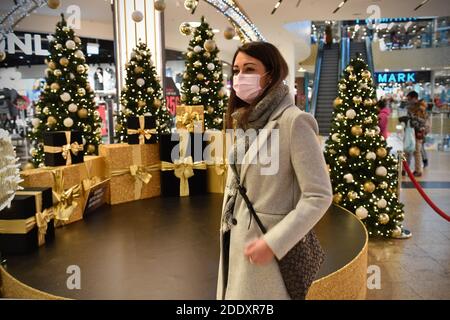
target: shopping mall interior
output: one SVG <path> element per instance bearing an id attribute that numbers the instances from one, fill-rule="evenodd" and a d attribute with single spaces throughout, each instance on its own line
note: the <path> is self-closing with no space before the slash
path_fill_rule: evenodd
<path id="1" fill-rule="evenodd" d="M 450 300 L 450 8 L 448 0 L 51 0 L 1 0 L 0 11 L 0 299 L 63 299 L 214 300 L 219 297 L 218 271 L 224 262 L 223 212 L 233 186 L 227 157 L 229 145 L 223 143 L 211 163 L 191 157 L 173 159 L 174 135 L 194 137 L 198 134 L 215 136 L 211 142 L 227 141 L 228 113 L 238 107 L 259 109 L 238 94 L 237 48 L 255 42 L 270 42 L 281 54 L 290 70 L 283 83 L 297 108 L 315 118 L 321 151 L 330 177 L 331 205 L 324 209 L 320 220 L 312 225 L 325 254 L 305 298 L 314 300 Z M 250 270 L 261 275 L 283 259 L 270 249 L 272 260 L 266 265 L 231 257 L 228 267 L 228 297 L 243 299 L 272 299 L 251 286 L 253 278 L 242 280 Z M 291 200 L 270 199 L 265 212 L 257 196 L 270 197 L 273 186 L 263 187 L 269 178 L 253 181 L 245 186 L 262 220 L 287 212 L 285 220 L 303 212 L 277 204 Z M 241 232 L 251 230 L 252 216 L 245 206 L 246 217 L 231 220 Z M 296 206 L 307 210 L 308 182 L 298 181 L 292 194 L 300 187 L 302 196 Z M 290 144 L 292 149 L 306 139 L 299 131 Z M 286 184 L 275 178 L 271 184 L 284 189 Z M 300 180 L 294 168 L 288 180 Z M 232 292 L 239 291 L 239 281 L 246 282 L 240 295 Z M 204 150 L 207 143 L 199 139 Z"/>

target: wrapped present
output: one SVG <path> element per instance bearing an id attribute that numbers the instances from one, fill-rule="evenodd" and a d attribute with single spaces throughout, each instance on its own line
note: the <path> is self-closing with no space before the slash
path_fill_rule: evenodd
<path id="1" fill-rule="evenodd" d="M 206 192 L 206 164 L 203 160 L 203 151 L 205 145 L 202 134 L 188 133 L 185 129 L 180 132 L 170 135 L 160 135 L 160 141 L 161 165 L 161 194 L 164 196 L 183 196 L 203 194 Z"/>
<path id="2" fill-rule="evenodd" d="M 190 132 L 204 132 L 204 108 L 202 105 L 196 106 L 178 105 L 180 106 L 176 106 L 176 129 L 184 129 Z"/>
<path id="3" fill-rule="evenodd" d="M 228 148 L 227 147 L 231 142 L 223 131 L 213 130 L 207 130 L 205 133 L 205 140 L 209 141 L 207 147 L 208 152 L 205 155 L 205 160 L 207 164 L 207 193 L 224 193 L 226 182 L 228 168 L 227 153 Z M 228 137 L 231 139 L 231 136 Z"/>
<path id="4" fill-rule="evenodd" d="M 127 127 L 128 125 L 127 133 L 128 137 L 127 138 L 129 144 L 151 144 L 157 142 L 156 127 L 156 121 L 154 116 L 132 116 L 127 119 Z"/>
<path id="5" fill-rule="evenodd" d="M 98 156 L 86 156 L 84 163 L 75 164 L 67 166 L 55 167 L 46 167 L 22 171 L 21 176 L 23 180 L 22 186 L 27 187 L 52 187 L 53 191 L 54 213 L 57 226 L 69 224 L 77 221 L 82 220 L 88 194 L 90 191 L 90 187 L 95 185 L 94 181 L 105 181 L 107 173 L 105 166 L 105 158 Z"/>
<path id="6" fill-rule="evenodd" d="M 137 145 L 121 144 L 100 145 L 100 155 L 104 156 L 106 160 L 106 169 L 110 178 L 109 203 L 115 204 L 153 197 L 160 196 L 160 169 L 159 144 L 141 144 Z"/>
<path id="7" fill-rule="evenodd" d="M 52 205 L 53 205 L 51 188 L 30 188 L 22 191 L 18 191 L 13 200 L 11 207 L 2 211 L 0 222 L 0 251 L 7 254 L 21 254 L 30 252 L 36 249 L 37 247 L 54 240 L 54 215 Z"/>
<path id="8" fill-rule="evenodd" d="M 44 151 L 45 155 L 44 162 L 46 166 L 56 166 L 69 165 L 83 162 L 84 153 L 83 151 L 82 134 L 78 131 L 51 131 L 49 132 L 45 132 L 43 137 L 44 143 Z"/>

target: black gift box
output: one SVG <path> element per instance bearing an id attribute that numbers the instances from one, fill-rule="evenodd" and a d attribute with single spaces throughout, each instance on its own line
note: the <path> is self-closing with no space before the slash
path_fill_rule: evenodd
<path id="1" fill-rule="evenodd" d="M 161 196 L 180 196 L 180 179 L 175 176 L 173 170 L 168 171 L 161 171 Z M 205 149 L 206 143 L 203 139 L 203 133 L 189 133 L 190 137 L 185 156 L 192 156 L 193 162 L 202 161 L 203 150 Z M 159 135 L 160 153 L 161 161 L 172 162 L 179 159 L 179 156 L 174 159 L 171 159 L 172 150 L 179 142 L 179 133 L 173 133 L 172 135 L 178 140 L 171 141 L 171 135 Z M 188 179 L 189 187 L 189 195 L 198 195 L 206 193 L 206 170 L 194 169 L 194 175 Z"/>
<path id="2" fill-rule="evenodd" d="M 19 193 L 33 191 L 42 193 L 42 210 L 51 208 L 53 204 L 51 188 L 27 188 L 22 191 L 18 191 L 13 200 L 10 207 L 3 210 L 0 214 L 0 225 L 3 220 L 25 220 L 35 215 L 36 211 L 36 204 L 35 195 L 25 195 Z M 5 254 L 22 254 L 31 252 L 37 249 L 39 245 L 38 240 L 38 228 L 36 224 L 27 234 L 20 234 L 0 233 L 0 251 Z M 52 242 L 55 236 L 54 225 L 54 220 L 52 219 L 48 224 L 45 239 L 45 244 Z"/>
<path id="3" fill-rule="evenodd" d="M 45 146 L 54 147 L 61 147 L 67 144 L 66 131 L 51 131 L 49 132 L 45 132 L 43 137 L 44 143 L 44 147 L 45 157 L 44 162 L 46 166 L 61 166 L 67 164 L 67 160 L 63 157 L 63 153 L 59 152 L 53 153 L 45 151 Z M 80 150 L 76 155 L 70 150 L 71 162 L 72 164 L 81 163 L 83 162 L 84 155 L 84 151 Z M 77 143 L 82 146 L 82 135 L 80 131 L 71 131 L 70 144 Z"/>
<path id="4" fill-rule="evenodd" d="M 127 123 L 128 129 L 140 130 L 140 124 L 139 117 L 137 116 L 132 116 L 127 119 Z M 140 116 L 144 118 L 144 129 L 155 129 L 156 131 L 156 120 L 154 116 Z M 139 134 L 133 134 L 127 133 L 127 140 L 128 144 L 139 144 Z M 152 144 L 157 142 L 157 137 L 156 133 L 152 133 L 150 139 L 146 139 L 144 136 L 144 143 L 147 144 Z"/>

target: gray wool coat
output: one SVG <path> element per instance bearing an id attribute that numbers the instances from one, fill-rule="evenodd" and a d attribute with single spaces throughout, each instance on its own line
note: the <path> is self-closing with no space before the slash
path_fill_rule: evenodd
<path id="1" fill-rule="evenodd" d="M 332 189 L 323 154 L 317 137 L 318 127 L 316 120 L 308 113 L 302 111 L 294 105 L 292 97 L 288 94 L 273 112 L 264 129 L 279 129 L 279 172 L 275 175 L 261 175 L 262 164 L 258 162 L 253 164 L 246 160 L 241 167 L 241 182 L 247 190 L 247 194 L 262 222 L 269 231 L 263 237 L 278 259 L 283 258 L 288 251 L 311 230 L 324 214 L 332 203 Z M 253 218 L 249 228 L 250 214 L 242 197 L 238 194 L 233 214 L 237 222 L 231 229 L 228 271 L 228 282 L 224 284 L 224 255 L 223 251 L 224 239 L 224 230 L 221 226 L 220 249 L 221 249 L 217 290 L 217 299 L 290 299 L 283 281 L 277 262 L 273 259 L 269 264 L 262 266 L 251 264 L 244 254 L 246 244 L 263 235 Z M 232 171 L 229 167 L 222 213 L 231 181 Z M 270 146 L 271 138 L 264 140 Z M 259 140 L 258 145 L 263 145 Z"/>

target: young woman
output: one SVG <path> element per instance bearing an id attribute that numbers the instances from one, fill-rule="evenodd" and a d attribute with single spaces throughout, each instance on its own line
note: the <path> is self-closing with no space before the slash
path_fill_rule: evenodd
<path id="1" fill-rule="evenodd" d="M 252 42 L 244 45 L 237 50 L 233 59 L 233 87 L 227 111 L 227 127 L 232 128 L 234 123 L 243 130 L 254 129 L 278 130 L 279 139 L 274 141 L 268 135 L 265 144 L 270 151 L 278 154 L 278 170 L 273 174 L 262 174 L 262 168 L 268 165 L 257 162 L 250 164 L 245 153 L 242 163 L 236 163 L 236 170 L 259 219 L 268 231 L 263 235 L 237 188 L 237 183 L 233 170 L 229 168 L 222 212 L 221 237 L 221 251 L 217 292 L 217 299 L 290 299 L 275 257 L 281 259 L 309 232 L 325 213 L 332 201 L 332 192 L 330 180 L 321 148 L 317 138 L 318 126 L 314 118 L 294 105 L 292 96 L 284 82 L 288 74 L 288 67 L 277 48 L 271 44 L 263 42 Z M 245 145 L 247 150 L 256 140 L 246 142 L 237 137 L 236 145 Z M 232 148 L 229 154 L 230 161 L 236 160 L 236 149 Z M 263 145 L 258 136 L 257 145 Z"/>

